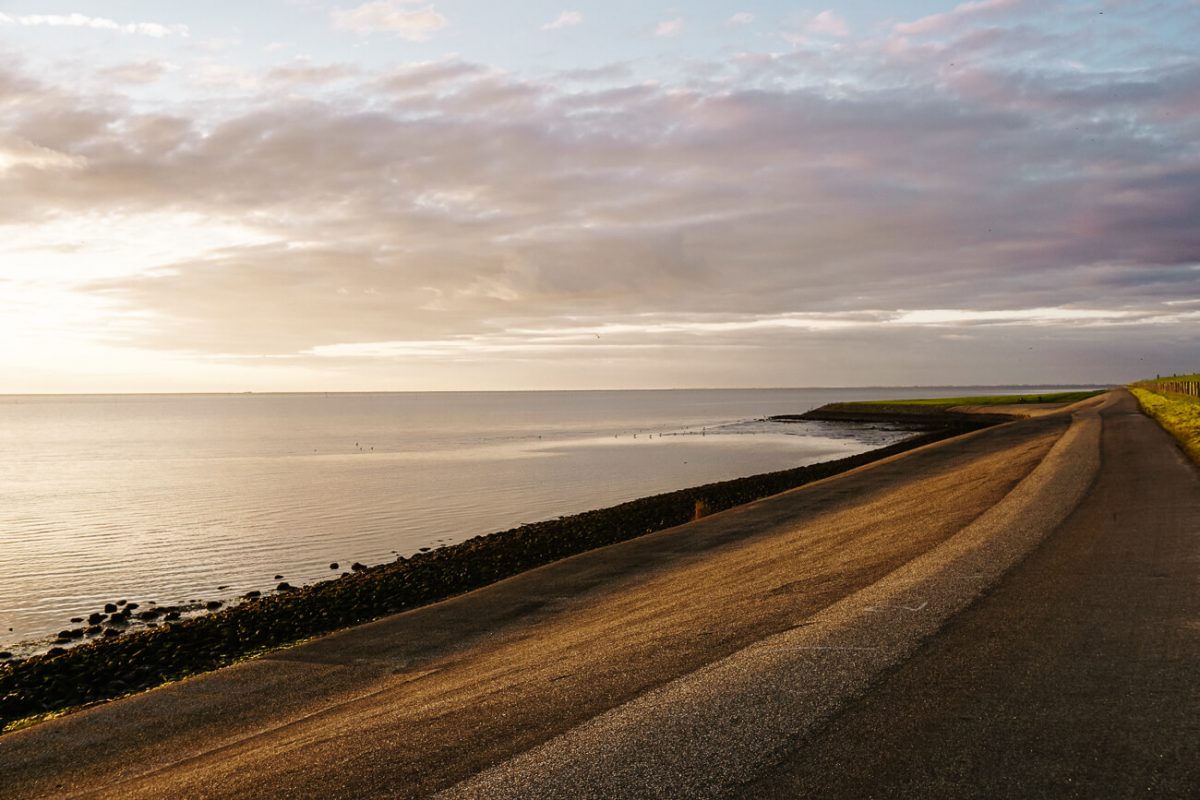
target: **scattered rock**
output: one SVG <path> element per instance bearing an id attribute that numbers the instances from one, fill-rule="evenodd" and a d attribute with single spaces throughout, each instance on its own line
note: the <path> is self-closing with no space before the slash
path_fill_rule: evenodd
<path id="1" fill-rule="evenodd" d="M 213 600 L 207 602 L 205 606 L 207 610 L 211 611 L 215 611 L 223 606 L 223 602 L 218 600 Z"/>
<path id="2" fill-rule="evenodd" d="M 332 562 L 329 567 L 331 570 L 335 570 L 339 569 L 339 563 L 337 562 Z"/>
<path id="3" fill-rule="evenodd" d="M 161 615 L 160 611 L 156 609 L 150 609 L 137 614 L 138 618 L 144 621 L 155 619 Z"/>
<path id="4" fill-rule="evenodd" d="M 281 592 L 294 590 L 294 587 L 289 583 L 285 581 L 278 584 L 276 590 Z"/>
<path id="5" fill-rule="evenodd" d="M 122 600 L 117 601 L 117 606 L 125 606 L 128 602 L 124 599 L 120 599 Z"/>
<path id="6" fill-rule="evenodd" d="M 221 585 L 223 586 L 218 586 L 217 589 L 219 591 L 223 591 L 228 589 L 230 587 L 227 585 Z"/>
<path id="7" fill-rule="evenodd" d="M 171 610 L 166 613 L 165 619 L 171 621 L 180 619 L 181 615 L 180 611 L 176 610 Z"/>
<path id="8" fill-rule="evenodd" d="M 282 575 L 278 575 L 278 574 L 274 576 L 275 581 L 276 580 L 282 580 L 284 576 Z"/>
<path id="9" fill-rule="evenodd" d="M 135 602 L 130 602 L 125 607 L 127 611 L 131 611 L 135 609 L 139 608 L 139 604 Z"/>
<path id="10" fill-rule="evenodd" d="M 111 627 L 104 629 L 103 634 L 104 637 L 109 638 L 115 637 L 121 635 L 121 631 Z"/>
<path id="11" fill-rule="evenodd" d="M 359 562 L 355 562 L 350 569 L 355 572 L 359 572 L 367 569 L 366 565 Z"/>
<path id="12" fill-rule="evenodd" d="M 115 613 L 118 609 L 117 605 L 113 603 L 106 603 L 103 608 L 103 612 L 110 614 Z"/>
<path id="13" fill-rule="evenodd" d="M 4 660 L 13 658 L 13 653 L 6 651 L 0 651 L 0 660 Z"/>
<path id="14" fill-rule="evenodd" d="M 100 625 L 93 625 L 85 629 L 85 635 L 90 636 L 94 636 L 102 633 L 103 629 Z"/>
<path id="15" fill-rule="evenodd" d="M 60 656 L 67 652 L 64 648 L 60 647 L 52 647 L 47 651 L 46 655 L 50 657 Z"/>
<path id="16" fill-rule="evenodd" d="M 87 622 L 92 625 L 96 625 L 105 620 L 108 615 L 103 613 L 95 612 L 88 616 Z"/>
<path id="17" fill-rule="evenodd" d="M 80 623 L 84 621 L 84 617 L 72 617 L 71 619 L 70 617 L 70 622 L 75 623 Z"/>
<path id="18" fill-rule="evenodd" d="M 427 547 L 420 547 L 419 550 L 421 552 L 428 552 L 432 549 L 431 548 L 426 546 Z"/>

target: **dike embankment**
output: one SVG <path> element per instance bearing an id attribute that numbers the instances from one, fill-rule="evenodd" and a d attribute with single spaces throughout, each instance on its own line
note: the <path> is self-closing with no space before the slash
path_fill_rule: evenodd
<path id="1" fill-rule="evenodd" d="M 973 415 L 889 406 L 842 408 L 837 403 L 792 419 L 902 423 L 914 427 L 914 436 L 900 443 L 843 459 L 684 489 L 487 535 L 303 587 L 282 584 L 276 592 L 197 617 L 153 623 L 152 627 L 130 632 L 113 626 L 112 635 L 25 659 L 0 662 L 0 732 L 50 716 L 150 689 L 335 631 L 450 598 L 567 557 L 662 530 L 820 480 L 945 439 L 1012 419 L 1003 415 Z"/>

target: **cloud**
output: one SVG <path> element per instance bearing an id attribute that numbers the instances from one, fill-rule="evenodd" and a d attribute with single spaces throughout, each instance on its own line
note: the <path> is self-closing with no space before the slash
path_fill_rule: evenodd
<path id="1" fill-rule="evenodd" d="M 336 28 L 364 35 L 374 33 L 391 33 L 407 40 L 420 42 L 429 40 L 434 33 L 447 26 L 448 20 L 431 5 L 415 8 L 409 8 L 413 3 L 409 0 L 380 0 L 361 5 L 352 9 L 335 9 L 330 13 Z"/>
<path id="2" fill-rule="evenodd" d="M 848 36 L 850 32 L 849 24 L 831 10 L 824 10 L 815 15 L 806 25 L 804 30 L 810 34 L 840 37 Z"/>
<path id="3" fill-rule="evenodd" d="M 487 69 L 480 65 L 452 58 L 439 61 L 406 64 L 380 76 L 376 83 L 377 88 L 390 93 L 402 94 L 435 91 L 447 84 L 453 84 L 463 79 L 476 78 L 486 73 Z"/>
<path id="4" fill-rule="evenodd" d="M 660 21 L 655 26 L 652 34 L 656 37 L 664 38 L 677 36 L 682 32 L 684 25 L 684 21 L 682 17 L 677 17 Z"/>
<path id="5" fill-rule="evenodd" d="M 583 13 L 576 11 L 567 11 L 563 10 L 556 19 L 541 26 L 541 30 L 553 30 L 576 26 L 582 23 L 584 19 Z"/>
<path id="6" fill-rule="evenodd" d="M 139 84 L 144 85 L 154 83 L 174 69 L 172 66 L 160 61 L 145 61 L 119 64 L 99 70 L 100 76 L 107 80 L 125 84 Z"/>
<path id="7" fill-rule="evenodd" d="M 189 33 L 188 26 L 180 24 L 164 24 L 152 22 L 119 23 L 111 19 L 87 16 L 79 13 L 43 15 L 20 15 L 16 16 L 0 13 L 0 25 L 18 25 L 26 27 L 78 27 L 112 31 L 161 38 L 174 35 L 187 37 Z"/>
<path id="8" fill-rule="evenodd" d="M 1200 292 L 1200 155 L 1200 63 L 1148 38 L 1107 42 L 1064 24 L 994 26 L 992 17 L 967 18 L 935 42 L 839 41 L 839 47 L 750 54 L 684 82 L 646 83 L 626 64 L 590 72 L 520 76 L 455 56 L 373 72 L 300 62 L 254 73 L 261 88 L 228 105 L 155 114 L 114 90 L 90 95 L 0 62 L 0 214 L 10 234 L 97 219 L 170 238 L 170 213 L 247 232 L 69 288 L 134 324 L 104 329 L 122 344 L 210 359 L 284 357 L 307 369 L 378 375 L 381 386 L 415 386 L 658 385 L 879 382 L 1119 379 L 1148 351 L 1171 363 L 1194 359 Z M 1064 42 L 1143 54 L 1117 68 L 1062 63 Z M 80 235 L 79 264 L 104 255 Z"/>
<path id="9" fill-rule="evenodd" d="M 895 33 L 902 35 L 916 35 L 942 33 L 969 24 L 976 19 L 993 19 L 1002 18 L 1024 10 L 1029 4 L 1029 0 L 974 0 L 957 5 L 952 11 L 927 16 L 911 22 L 899 23 L 894 26 Z"/>
<path id="10" fill-rule="evenodd" d="M 732 26 L 742 26 L 747 25 L 753 22 L 755 18 L 754 14 L 747 12 L 739 12 L 734 14 L 727 20 L 726 24 Z"/>
<path id="11" fill-rule="evenodd" d="M 359 70 L 354 66 L 343 64 L 328 64 L 322 65 L 309 63 L 303 60 L 299 60 L 292 64 L 275 67 L 268 72 L 266 77 L 268 81 L 292 84 L 298 84 L 314 86 L 344 80 L 359 74 Z"/>

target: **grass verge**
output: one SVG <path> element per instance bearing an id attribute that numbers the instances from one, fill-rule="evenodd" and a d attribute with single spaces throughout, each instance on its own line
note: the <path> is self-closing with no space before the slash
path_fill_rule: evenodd
<path id="1" fill-rule="evenodd" d="M 1200 465 L 1200 401 L 1180 395 L 1165 396 L 1144 388 L 1134 386 L 1129 388 L 1137 399 L 1143 411 L 1155 420 L 1178 440 L 1185 451 L 1196 463 Z"/>
<path id="2" fill-rule="evenodd" d="M 950 408 L 958 406 L 976 406 L 1057 403 L 1074 403 L 1103 393 L 1104 390 L 1085 390 L 1040 394 L 1012 395 L 997 395 L 949 398 L 907 399 L 879 401 L 857 401 L 845 403 L 844 405 L 916 406 L 940 408 Z"/>

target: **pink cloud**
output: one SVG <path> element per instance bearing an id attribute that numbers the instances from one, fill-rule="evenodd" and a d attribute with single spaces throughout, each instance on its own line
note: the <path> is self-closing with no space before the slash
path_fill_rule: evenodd
<path id="1" fill-rule="evenodd" d="M 840 37 L 849 36 L 850 30 L 848 23 L 831 10 L 824 10 L 814 16 L 805 27 L 805 31 L 811 34 Z"/>
<path id="2" fill-rule="evenodd" d="M 973 0 L 962 4 L 948 12 L 926 16 L 912 22 L 898 24 L 894 26 L 895 33 L 903 35 L 917 35 L 944 32 L 955 28 L 966 22 L 979 18 L 1001 17 L 1021 10 L 1028 5 L 1028 0 Z"/>
<path id="3" fill-rule="evenodd" d="M 681 33 L 684 25 L 684 21 L 682 17 L 675 18 L 661 21 L 655 27 L 653 32 L 654 36 L 662 38 L 678 36 Z"/>

